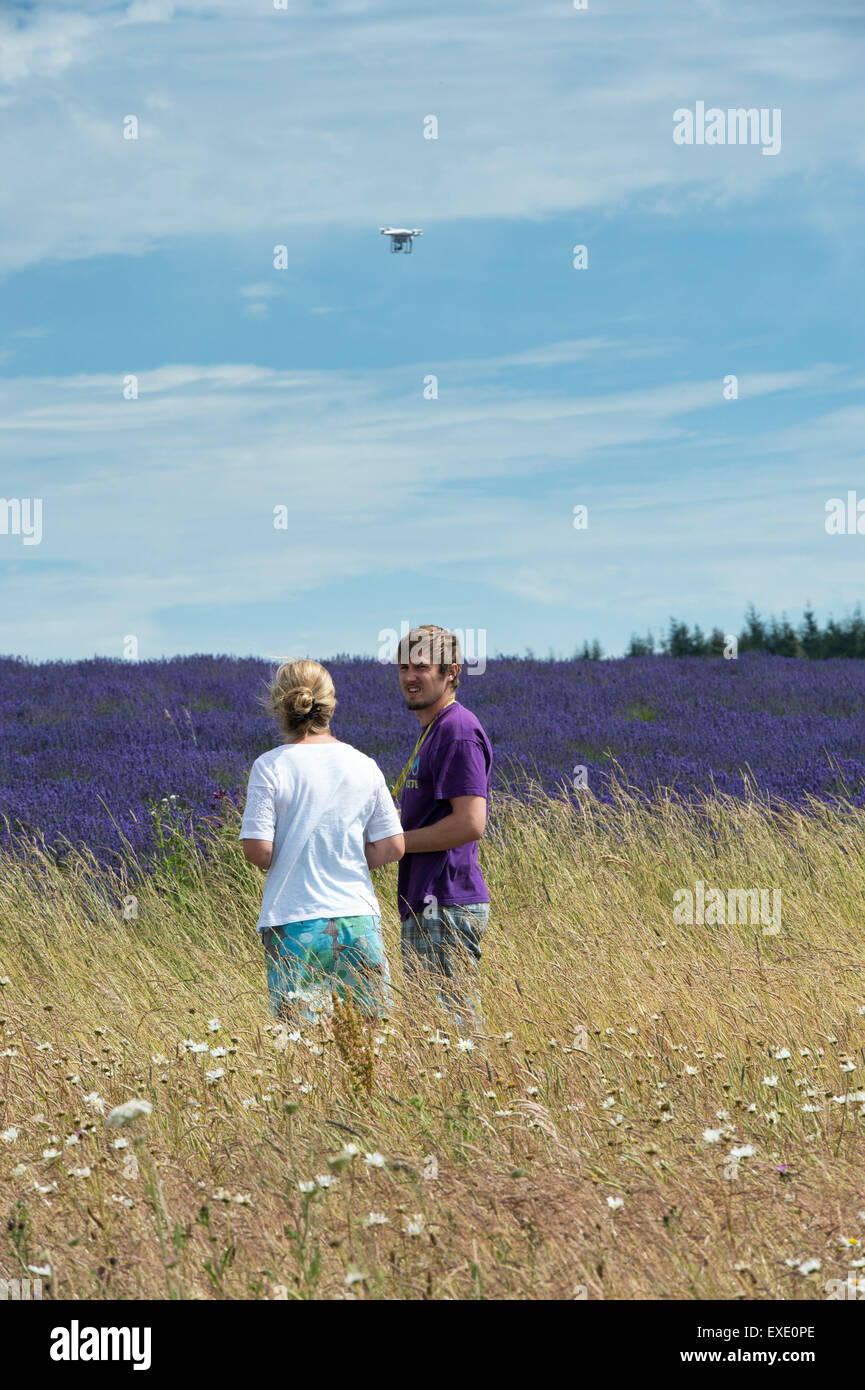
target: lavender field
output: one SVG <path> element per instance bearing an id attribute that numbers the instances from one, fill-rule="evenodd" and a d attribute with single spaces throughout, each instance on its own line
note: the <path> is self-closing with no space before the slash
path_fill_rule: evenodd
<path id="1" fill-rule="evenodd" d="M 736 661 L 660 657 L 560 662 L 512 658 L 490 661 L 484 674 L 463 676 L 458 697 L 482 719 L 496 752 L 496 785 L 519 791 L 531 778 L 553 794 L 572 795 L 576 767 L 584 767 L 589 791 L 605 801 L 615 776 L 651 797 L 664 787 L 687 800 L 711 791 L 807 806 L 811 798 L 865 803 L 865 663 L 841 660 L 814 662 L 747 652 Z M 192 831 L 218 815 L 226 800 L 239 803 L 251 760 L 278 741 L 278 734 L 258 704 L 270 668 L 263 660 L 196 656 L 134 664 L 104 659 L 36 664 L 10 658 L 0 659 L 0 810 L 3 844 L 35 837 L 60 854 L 68 844 L 84 844 L 106 864 L 116 861 L 126 838 L 142 865 L 149 862 L 164 838 L 165 819 Z M 394 778 L 413 744 L 418 726 L 404 709 L 393 666 L 367 659 L 330 660 L 339 702 L 333 732 L 376 758 L 388 778 Z"/>

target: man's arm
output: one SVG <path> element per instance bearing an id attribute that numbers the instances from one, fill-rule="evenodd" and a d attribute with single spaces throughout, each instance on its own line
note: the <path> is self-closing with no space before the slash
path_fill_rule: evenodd
<path id="1" fill-rule="evenodd" d="M 245 859 L 250 863 L 264 871 L 269 870 L 273 851 L 273 842 L 260 839 L 249 839 L 245 838 L 241 842 Z"/>
<path id="2" fill-rule="evenodd" d="M 406 853 L 432 852 L 453 849 L 479 839 L 484 835 L 487 815 L 487 802 L 484 796 L 462 796 L 450 798 L 452 812 L 433 825 L 404 832 Z"/>

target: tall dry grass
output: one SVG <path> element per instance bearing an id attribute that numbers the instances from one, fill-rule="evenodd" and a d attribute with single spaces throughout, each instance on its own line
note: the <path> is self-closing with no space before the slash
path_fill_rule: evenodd
<path id="1" fill-rule="evenodd" d="M 827 1280 L 853 1278 L 865 1235 L 865 1190 L 862 1183 L 865 1052 L 865 817 L 849 808 L 770 814 L 758 805 L 712 799 L 694 811 L 664 800 L 647 807 L 623 791 L 613 807 L 585 799 L 577 810 L 540 795 L 500 799 L 481 853 L 493 903 L 482 972 L 486 1030 L 464 1051 L 429 1001 L 407 990 L 400 973 L 393 869 L 376 875 L 398 1000 L 393 1016 L 366 1046 L 350 1020 L 324 1022 L 293 1041 L 267 1014 L 263 952 L 253 929 L 262 883 L 238 853 L 235 824 L 225 826 L 207 854 L 179 839 L 153 878 L 108 877 L 80 855 L 59 869 L 34 850 L 0 865 L 0 1277 L 43 1268 L 43 1295 L 67 1298 L 503 1298 L 752 1299 L 825 1298 Z M 673 892 L 699 879 L 710 885 L 781 888 L 783 926 L 773 937 L 750 925 L 673 926 Z M 132 1096 L 152 1101 L 152 1114 L 122 1129 L 107 1129 L 103 1114 Z M 125 921 L 118 905 L 132 891 L 138 916 Z"/>

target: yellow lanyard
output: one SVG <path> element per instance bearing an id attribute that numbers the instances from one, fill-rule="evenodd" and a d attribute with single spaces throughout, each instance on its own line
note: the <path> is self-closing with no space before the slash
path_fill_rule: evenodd
<path id="1" fill-rule="evenodd" d="M 454 695 L 425 728 L 417 741 L 412 754 L 406 764 L 392 789 L 393 800 L 398 800 L 409 772 L 421 748 L 426 737 L 439 717 L 449 705 L 455 702 L 456 698 Z"/>

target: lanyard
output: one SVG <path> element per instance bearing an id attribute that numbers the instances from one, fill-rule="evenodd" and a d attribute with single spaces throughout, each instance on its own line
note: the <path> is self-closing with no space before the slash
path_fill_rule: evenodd
<path id="1" fill-rule="evenodd" d="M 392 795 L 395 801 L 399 798 L 408 774 L 421 748 L 426 737 L 441 714 L 457 699 L 453 696 L 421 733 L 417 741 L 413 752 L 398 778 L 392 790 Z"/>

